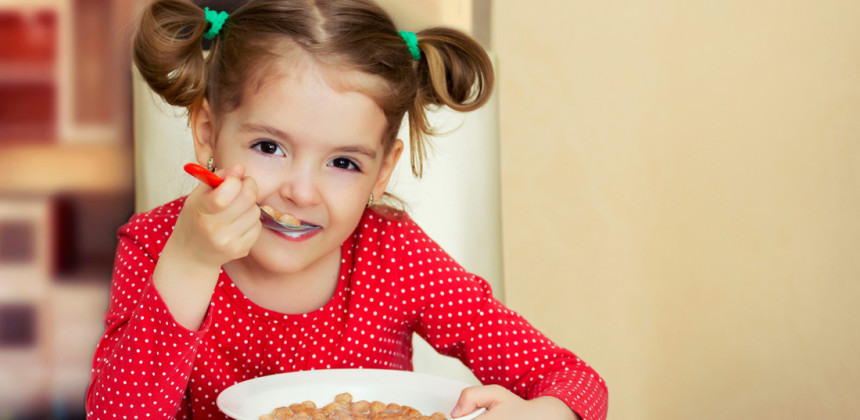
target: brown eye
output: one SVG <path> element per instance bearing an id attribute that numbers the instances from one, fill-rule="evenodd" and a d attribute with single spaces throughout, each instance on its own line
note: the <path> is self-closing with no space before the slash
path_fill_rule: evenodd
<path id="1" fill-rule="evenodd" d="M 261 141 L 254 144 L 254 148 L 265 154 L 275 155 L 279 155 L 283 156 L 285 154 L 278 145 L 272 142 L 266 141 Z"/>
<path id="2" fill-rule="evenodd" d="M 345 158 L 337 158 L 332 160 L 330 166 L 342 169 L 348 170 L 361 171 L 358 167 L 352 160 Z"/>

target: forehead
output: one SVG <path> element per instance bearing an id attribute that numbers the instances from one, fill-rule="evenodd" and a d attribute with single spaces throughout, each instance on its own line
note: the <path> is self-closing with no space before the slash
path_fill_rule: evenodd
<path id="1" fill-rule="evenodd" d="M 332 53 L 310 53 L 292 39 L 280 36 L 277 43 L 268 43 L 266 50 L 255 55 L 257 59 L 249 58 L 245 67 L 249 69 L 246 73 L 247 78 L 242 84 L 243 96 L 250 96 L 266 88 L 267 85 L 283 77 L 294 78 L 315 78 L 337 91 L 354 91 L 362 93 L 375 101 L 384 111 L 393 87 L 382 77 L 357 70 L 356 64 L 351 64 L 346 56 Z"/>
<path id="2" fill-rule="evenodd" d="M 378 104 L 367 92 L 379 82 L 375 77 L 358 71 L 324 63 L 306 54 L 301 54 L 297 57 L 287 57 L 275 58 L 260 77 L 256 87 L 247 91 L 241 105 L 231 113 L 245 121 L 270 125 L 303 138 L 332 141 L 363 140 L 381 144 L 387 125 L 385 114 Z"/>

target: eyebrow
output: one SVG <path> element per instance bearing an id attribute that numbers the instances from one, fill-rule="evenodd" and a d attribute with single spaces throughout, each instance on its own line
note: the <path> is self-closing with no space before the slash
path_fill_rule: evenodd
<path id="1" fill-rule="evenodd" d="M 263 132 L 278 138 L 283 139 L 288 139 L 289 137 L 286 133 L 275 128 L 268 126 L 259 124 L 249 123 L 244 123 L 240 126 L 239 130 L 243 132 Z"/>
<path id="2" fill-rule="evenodd" d="M 337 148 L 336 151 L 347 153 L 352 153 L 365 155 L 367 157 L 372 160 L 376 160 L 375 159 L 377 155 L 376 151 L 363 146 L 344 146 L 346 147 Z"/>
<path id="3" fill-rule="evenodd" d="M 280 139 L 286 140 L 291 137 L 286 133 L 273 127 L 265 125 L 252 123 L 245 123 L 240 126 L 239 130 L 245 132 L 263 132 Z M 367 156 L 370 160 L 375 160 L 377 155 L 376 151 L 370 148 L 360 145 L 351 145 L 347 146 L 339 147 L 334 150 L 344 153 L 353 153 Z"/>

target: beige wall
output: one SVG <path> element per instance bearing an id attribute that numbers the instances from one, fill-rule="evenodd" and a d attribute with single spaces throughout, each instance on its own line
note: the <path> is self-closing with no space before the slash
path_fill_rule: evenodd
<path id="1" fill-rule="evenodd" d="M 507 301 L 553 338 L 577 352 L 605 376 L 610 387 L 611 419 L 671 419 L 856 418 L 860 409 L 860 205 L 860 5 L 856 0 L 794 1 L 549 1 L 495 0 L 492 12 L 492 41 L 500 61 L 503 226 Z"/>

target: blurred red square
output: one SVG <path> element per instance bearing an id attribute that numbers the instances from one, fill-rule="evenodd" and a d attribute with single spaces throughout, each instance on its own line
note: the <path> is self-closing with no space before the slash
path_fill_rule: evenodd
<path id="1" fill-rule="evenodd" d="M 53 11 L 29 12 L 0 12 L 0 66 L 3 62 L 12 61 L 24 61 L 53 62 L 55 58 L 56 46 L 57 18 Z"/>

